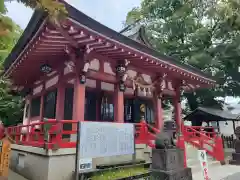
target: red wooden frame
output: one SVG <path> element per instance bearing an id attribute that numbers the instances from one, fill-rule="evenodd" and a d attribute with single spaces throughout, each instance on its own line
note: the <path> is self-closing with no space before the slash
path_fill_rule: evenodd
<path id="1" fill-rule="evenodd" d="M 72 120 L 63 120 L 57 121 L 54 119 L 50 119 L 43 122 L 35 123 L 28 125 L 23 125 L 11 127 L 7 127 L 7 132 L 8 136 L 14 140 L 16 144 L 28 146 L 39 147 L 48 149 L 71 148 L 76 148 L 76 141 L 71 141 L 71 138 L 63 138 L 63 135 L 76 135 L 77 132 L 75 128 L 72 128 L 72 130 L 64 130 L 62 125 L 70 123 L 74 127 L 76 127 L 78 121 Z M 206 132 L 202 127 L 194 126 L 186 126 L 182 125 L 182 132 L 183 136 L 179 136 L 177 140 L 177 146 L 183 150 L 185 141 L 200 149 L 204 149 L 208 154 L 212 156 L 217 160 L 223 162 L 224 160 L 224 153 L 222 141 L 221 137 L 215 132 Z M 155 148 L 154 140 L 156 139 L 156 134 L 160 132 L 159 130 L 151 126 L 144 121 L 139 122 L 141 123 L 135 123 L 135 144 L 145 144 L 151 148 Z M 51 125 L 48 131 L 44 131 L 44 127 L 48 126 Z M 212 151 L 205 147 L 204 144 L 206 144 L 212 148 Z M 184 154 L 185 166 L 187 166 L 186 161 L 186 154 Z M 211 127 L 204 127 L 210 129 L 214 129 Z M 36 128 L 36 126 L 40 126 L 40 128 Z M 116 121 L 111 123 L 117 123 Z"/>
<path id="2" fill-rule="evenodd" d="M 8 127 L 6 131 L 9 137 L 10 137 L 14 140 L 16 144 L 28 146 L 39 147 L 48 149 L 63 148 L 76 148 L 76 141 L 72 141 L 68 139 L 63 138 L 63 135 L 76 135 L 77 132 L 75 128 L 72 128 L 72 130 L 64 130 L 63 127 L 64 124 L 70 124 L 74 127 L 80 121 L 72 120 L 63 120 L 57 121 L 54 119 L 49 119 L 43 122 L 33 123 L 29 125 L 23 125 Z M 145 144 L 151 147 L 154 147 L 154 143 L 152 141 L 156 139 L 156 133 L 159 132 L 156 128 L 152 127 L 143 121 L 144 122 L 134 124 L 135 126 L 135 140 L 136 144 Z M 50 127 L 48 131 L 44 131 L 44 127 L 48 126 Z M 149 132 L 148 128 L 152 129 L 155 133 Z M 117 123 L 116 121 L 111 123 Z"/>

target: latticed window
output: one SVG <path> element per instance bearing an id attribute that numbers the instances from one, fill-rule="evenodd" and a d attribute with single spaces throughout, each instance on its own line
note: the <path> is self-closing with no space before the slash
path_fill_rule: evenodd
<path id="1" fill-rule="evenodd" d="M 74 89 L 73 87 L 69 87 L 67 88 L 66 88 L 65 92 L 64 107 L 64 120 L 71 120 L 73 119 L 72 115 L 73 117 L 73 101 L 74 93 Z"/>
<path id="2" fill-rule="evenodd" d="M 124 118 L 125 122 L 129 123 L 133 123 L 134 121 L 134 100 L 132 99 L 125 99 L 124 102 Z"/>
<path id="3" fill-rule="evenodd" d="M 101 101 L 101 120 L 104 121 L 114 121 L 114 106 L 113 102 L 112 97 L 111 97 L 108 95 L 103 95 Z"/>
<path id="4" fill-rule="evenodd" d="M 87 120 L 92 121 L 96 121 L 96 103 L 97 97 L 95 92 L 92 92 L 86 91 L 85 100 L 85 110 L 84 119 Z"/>
<path id="5" fill-rule="evenodd" d="M 54 90 L 49 92 L 47 92 L 44 96 L 44 110 L 43 117 L 46 118 L 54 119 L 56 114 L 56 105 L 57 93 L 57 89 Z"/>
<path id="6" fill-rule="evenodd" d="M 152 104 L 148 102 L 148 103 L 145 104 L 146 107 L 145 112 L 145 117 L 146 121 L 150 124 L 154 124 L 154 113 Z"/>
<path id="7" fill-rule="evenodd" d="M 32 98 L 31 104 L 30 117 L 35 117 L 40 115 L 40 111 L 41 101 L 41 97 L 39 97 L 41 96 L 37 97 L 33 99 Z"/>

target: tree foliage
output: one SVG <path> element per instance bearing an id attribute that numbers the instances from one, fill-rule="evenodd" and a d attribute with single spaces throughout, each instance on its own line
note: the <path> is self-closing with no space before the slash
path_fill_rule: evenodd
<path id="1" fill-rule="evenodd" d="M 12 92 L 11 89 L 12 85 L 10 80 L 5 77 L 1 76 L 0 77 L 0 118 L 6 126 L 7 125 L 12 125 L 17 123 L 18 121 L 22 119 L 23 107 L 22 98 L 18 95 L 17 94 Z M 13 22 L 10 18 L 6 17 L 9 21 L 9 23 L 11 23 L 12 30 L 5 34 L 4 36 L 0 36 L 0 75 L 2 74 L 3 70 L 3 63 L 5 59 L 10 52 L 17 41 L 22 32 L 21 28 Z"/>
<path id="2" fill-rule="evenodd" d="M 24 4 L 24 5 L 33 9 L 38 9 L 40 8 L 48 12 L 50 19 L 56 21 L 57 19 L 65 17 L 65 16 L 67 12 L 65 8 L 64 4 L 56 0 L 18 0 L 16 1 Z M 1 0 L 0 3 L 0 36 L 3 36 L 10 32 L 15 28 L 13 25 L 12 20 L 8 17 L 6 16 L 7 10 L 5 4 L 3 4 L 7 1 Z M 12 1 L 10 0 L 9 0 L 10 2 Z"/>
<path id="3" fill-rule="evenodd" d="M 12 92 L 11 87 L 11 83 L 7 78 L 1 77 L 0 78 L 0 118 L 4 124 L 4 125 L 8 126 L 9 125 L 14 125 L 21 121 L 23 116 L 23 98 L 18 95 Z"/>
<path id="4" fill-rule="evenodd" d="M 12 93 L 11 89 L 12 85 L 10 80 L 5 77 L 1 76 L 0 77 L 0 118 L 6 126 L 7 125 L 16 124 L 22 117 L 23 106 L 22 99 L 21 97 L 14 93 Z M 5 59 L 10 52 L 20 36 L 22 32 L 21 28 L 16 24 L 12 21 L 13 20 L 5 15 L 7 11 L 4 5 L 4 1 L 0 1 L 0 75 L 2 74 L 3 70 L 3 63 Z"/>
<path id="5" fill-rule="evenodd" d="M 167 55 L 174 57 L 184 63 L 192 65 L 200 69 L 204 72 L 209 73 L 214 76 L 217 81 L 217 87 L 210 89 L 197 90 L 195 93 L 185 93 L 191 111 L 201 105 L 206 106 L 217 107 L 221 108 L 223 103 L 222 101 L 216 99 L 216 97 L 235 96 L 240 96 L 240 91 L 239 90 L 240 86 L 239 82 L 240 78 L 238 68 L 240 65 L 239 57 L 240 53 L 239 49 L 240 39 L 240 1 L 236 0 L 143 0 L 140 7 L 136 7 L 129 12 L 126 19 L 126 25 L 136 22 L 144 24 L 147 28 L 147 34 L 150 41 L 154 48 Z"/>

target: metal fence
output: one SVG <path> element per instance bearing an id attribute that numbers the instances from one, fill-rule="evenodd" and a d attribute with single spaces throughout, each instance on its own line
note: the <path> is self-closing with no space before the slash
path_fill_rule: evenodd
<path id="1" fill-rule="evenodd" d="M 234 135 L 228 136 L 226 136 L 222 135 L 221 138 L 222 136 L 223 143 L 223 147 L 226 148 L 234 148 L 236 139 L 235 139 Z"/>

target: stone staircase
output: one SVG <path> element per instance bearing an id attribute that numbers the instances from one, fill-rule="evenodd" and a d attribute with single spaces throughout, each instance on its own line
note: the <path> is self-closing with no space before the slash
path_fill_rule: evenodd
<path id="1" fill-rule="evenodd" d="M 199 172 L 201 171 L 201 167 L 200 163 L 198 159 L 198 149 L 193 146 L 190 144 L 187 143 L 185 144 L 187 156 L 187 165 L 192 168 L 192 172 L 195 173 Z M 143 156 L 146 163 L 151 163 L 152 159 L 152 149 L 149 147 L 145 145 L 142 145 L 142 146 Z M 221 166 L 219 161 L 217 161 L 213 158 L 210 156 L 208 156 L 208 164 L 209 168 L 217 166 Z M 144 146 L 146 147 L 143 148 L 143 146 Z"/>
<path id="2" fill-rule="evenodd" d="M 198 159 L 198 149 L 190 144 L 188 143 L 185 144 L 186 149 L 187 159 L 187 163 L 188 167 L 192 168 L 192 174 L 201 172 L 201 167 L 200 163 Z M 149 147 L 145 145 L 140 145 L 142 146 L 138 146 L 139 150 L 141 149 L 140 154 L 139 153 L 137 157 L 139 157 L 143 155 L 143 158 L 141 159 L 144 159 L 146 163 L 151 163 L 152 159 L 152 149 Z M 213 157 L 209 156 L 208 157 L 208 165 L 209 169 L 215 167 L 221 166 L 220 162 L 215 160 Z"/>
<path id="3" fill-rule="evenodd" d="M 201 171 L 201 167 L 200 162 L 198 159 L 198 149 L 194 147 L 190 144 L 186 143 L 185 145 L 186 149 L 187 161 L 187 166 L 191 168 L 192 168 L 192 174 L 197 173 Z M 215 159 L 210 156 L 208 156 L 208 164 L 209 170 L 211 167 L 220 166 L 221 166 L 220 162 L 215 160 Z"/>

